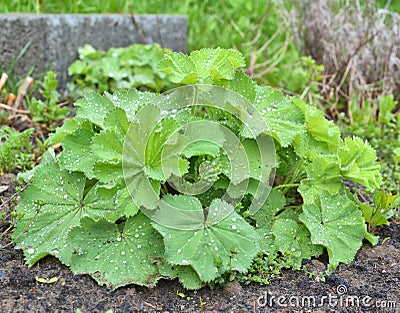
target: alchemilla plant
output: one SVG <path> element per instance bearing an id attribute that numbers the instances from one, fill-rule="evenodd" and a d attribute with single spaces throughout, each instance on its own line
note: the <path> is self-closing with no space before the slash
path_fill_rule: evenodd
<path id="1" fill-rule="evenodd" d="M 340 129 L 325 118 L 323 113 L 295 97 L 286 97 L 280 92 L 269 87 L 256 85 L 240 68 L 245 65 L 242 55 L 234 50 L 204 49 L 187 55 L 168 52 L 158 64 L 158 70 L 166 74 L 171 82 L 180 86 L 161 95 L 133 90 L 125 90 L 103 95 L 92 93 L 77 102 L 78 109 L 74 118 L 65 122 L 51 138 L 53 144 L 62 143 L 62 152 L 57 155 L 51 150 L 44 155 L 40 164 L 23 177 L 31 183 L 21 195 L 16 211 L 18 218 L 13 235 L 18 249 L 23 249 L 27 265 L 31 266 L 46 255 L 52 254 L 78 274 L 89 274 L 101 285 L 105 284 L 115 288 L 129 284 L 153 286 L 162 278 L 178 278 L 186 288 L 193 289 L 247 272 L 255 259 L 259 262 L 265 255 L 290 258 L 289 264 L 295 269 L 300 268 L 302 260 L 327 254 L 329 258 L 328 270 L 332 272 L 339 263 L 350 263 L 365 239 L 376 244 L 376 238 L 369 233 L 357 197 L 345 185 L 346 180 L 362 185 L 367 192 L 377 189 L 382 182 L 374 150 L 360 138 L 341 138 Z"/>

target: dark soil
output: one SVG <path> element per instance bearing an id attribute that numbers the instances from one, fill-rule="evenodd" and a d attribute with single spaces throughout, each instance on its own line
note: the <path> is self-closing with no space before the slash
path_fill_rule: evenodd
<path id="1" fill-rule="evenodd" d="M 75 275 L 65 266 L 61 265 L 54 257 L 46 257 L 30 269 L 24 264 L 22 252 L 14 249 L 10 239 L 10 230 L 0 237 L 2 246 L 9 245 L 0 250 L 0 312 L 76 312 L 77 308 L 84 312 L 105 312 L 109 310 L 115 312 L 400 312 L 400 225 L 393 222 L 389 225 L 382 227 L 377 231 L 381 238 L 379 245 L 372 247 L 366 243 L 350 265 L 340 265 L 334 273 L 325 277 L 325 282 L 321 281 L 318 275 L 311 275 L 303 271 L 284 271 L 265 286 L 255 284 L 241 285 L 235 281 L 222 287 L 204 288 L 196 292 L 186 290 L 176 281 L 163 280 L 153 289 L 135 286 L 128 286 L 112 291 L 105 287 L 100 287 L 89 276 Z M 10 218 L 9 214 L 10 198 L 15 192 L 16 185 L 13 181 L 14 175 L 0 176 L 0 186 L 8 186 L 8 190 L 0 191 L 0 212 L 7 212 L 0 223 L 0 235 L 8 229 Z M 308 273 L 325 271 L 325 265 L 316 259 L 305 263 Z M 57 282 L 49 284 L 38 282 L 36 278 L 50 279 L 57 276 Z"/>

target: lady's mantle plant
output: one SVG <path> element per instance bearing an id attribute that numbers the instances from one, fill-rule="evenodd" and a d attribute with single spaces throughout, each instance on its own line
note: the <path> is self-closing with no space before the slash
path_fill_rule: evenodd
<path id="1" fill-rule="evenodd" d="M 195 289 L 229 274 L 247 271 L 256 255 L 276 253 L 291 254 L 294 268 L 299 268 L 302 260 L 328 252 L 330 271 L 339 264 L 352 261 L 364 238 L 374 243 L 376 238 L 369 234 L 355 195 L 348 190 L 344 182 L 352 181 L 372 191 L 381 185 L 381 177 L 374 150 L 360 138 L 342 138 L 338 127 L 324 118 L 323 113 L 298 99 L 285 97 L 282 93 L 269 87 L 258 87 L 240 68 L 245 65 L 243 58 L 236 50 L 204 49 L 187 55 L 168 53 L 158 65 L 158 69 L 167 74 L 172 83 L 186 86 L 164 96 L 135 90 L 118 91 L 111 95 L 90 94 L 77 102 L 78 109 L 75 117 L 67 122 L 52 136 L 52 143 L 62 143 L 62 152 L 57 156 L 50 150 L 35 169 L 24 177 L 32 181 L 22 194 L 16 209 L 19 217 L 15 224 L 14 236 L 17 248 L 22 249 L 29 267 L 48 254 L 52 254 L 78 274 L 88 273 L 101 285 L 106 284 L 116 288 L 130 283 L 152 286 L 161 278 L 178 278 L 186 288 Z M 266 159 L 259 142 L 268 137 L 275 148 Z M 260 198 L 258 192 L 264 185 L 270 194 L 256 211 L 253 206 Z M 173 108 L 177 98 L 194 101 L 192 106 Z M 240 153 L 245 153 L 247 164 L 231 161 Z M 180 217 L 186 223 L 193 220 L 195 227 L 178 227 Z M 234 153 L 227 148 L 233 143 L 241 148 Z M 188 192 L 182 186 L 200 189 L 195 193 Z M 181 215 L 168 215 L 172 206 Z M 235 94 L 239 102 L 229 100 L 230 94 Z M 270 130 L 256 127 L 265 122 Z M 272 189 L 268 186 L 275 171 Z M 225 103 L 217 108 L 213 102 Z M 211 94 L 220 98 L 206 98 Z M 241 101 L 252 106 L 241 106 Z M 210 125 L 221 125 L 217 130 Z"/>

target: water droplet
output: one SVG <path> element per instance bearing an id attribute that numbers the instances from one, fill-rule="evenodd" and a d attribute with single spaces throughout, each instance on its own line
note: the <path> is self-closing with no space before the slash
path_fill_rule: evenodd
<path id="1" fill-rule="evenodd" d="M 236 230 L 237 226 L 236 228 L 236 225 L 232 225 L 231 229 L 232 228 L 234 230 Z"/>
<path id="2" fill-rule="evenodd" d="M 33 254 L 35 252 L 34 248 L 30 247 L 26 249 L 26 252 L 29 254 Z"/>
<path id="3" fill-rule="evenodd" d="M 185 259 L 182 259 L 181 263 L 183 264 L 181 265 L 188 265 L 189 264 L 189 260 Z"/>

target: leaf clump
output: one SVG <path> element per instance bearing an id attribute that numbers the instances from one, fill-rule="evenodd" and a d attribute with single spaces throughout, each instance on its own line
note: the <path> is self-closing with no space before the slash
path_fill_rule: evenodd
<path id="1" fill-rule="evenodd" d="M 378 189 L 381 179 L 373 149 L 359 137 L 342 139 L 339 128 L 325 118 L 321 112 L 294 97 L 286 97 L 274 88 L 258 86 L 238 68 L 244 66 L 243 57 L 235 50 L 205 49 L 189 55 L 170 53 L 158 64 L 158 69 L 167 74 L 172 82 L 184 86 L 161 95 L 133 90 L 121 90 L 111 94 L 89 94 L 77 102 L 78 109 L 74 118 L 64 123 L 51 138 L 53 143 L 62 143 L 62 152 L 57 156 L 50 150 L 31 174 L 33 180 L 23 193 L 16 209 L 18 218 L 14 232 L 16 247 L 23 250 L 27 264 L 31 266 L 46 255 L 53 254 L 76 273 L 89 274 L 99 283 L 115 288 L 128 284 L 154 286 L 160 278 L 178 278 L 186 288 L 197 289 L 207 283 L 222 282 L 238 275 L 246 275 L 261 256 L 271 255 L 286 257 L 293 268 L 300 269 L 302 260 L 328 253 L 330 271 L 339 264 L 351 262 L 364 238 L 370 238 L 360 206 L 344 182 L 349 180 L 362 185 L 368 190 Z M 191 105 L 178 106 L 182 101 Z"/>

